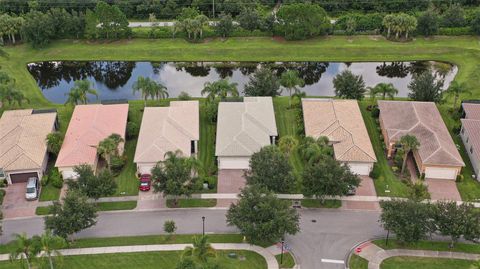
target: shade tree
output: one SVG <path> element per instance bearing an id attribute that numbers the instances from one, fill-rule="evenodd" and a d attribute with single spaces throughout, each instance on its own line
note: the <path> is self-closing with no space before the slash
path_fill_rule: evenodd
<path id="1" fill-rule="evenodd" d="M 349 70 L 345 70 L 335 76 L 333 80 L 333 84 L 335 89 L 335 96 L 346 99 L 353 99 L 362 100 L 366 91 L 365 84 L 364 79 L 363 81 L 363 76 L 359 75 L 355 75 Z"/>
<path id="2" fill-rule="evenodd" d="M 280 95 L 280 81 L 275 73 L 270 68 L 266 67 L 261 67 L 254 72 L 250 77 L 249 81 L 244 88 L 244 92 L 246 96 L 270 96 L 274 97 Z"/>
<path id="3" fill-rule="evenodd" d="M 442 98 L 442 94 L 444 83 L 443 79 L 439 79 L 430 72 L 426 71 L 417 75 L 417 74 L 414 75 L 412 81 L 408 84 L 408 88 L 410 92 L 407 97 L 416 101 L 421 101 L 440 102 Z"/>

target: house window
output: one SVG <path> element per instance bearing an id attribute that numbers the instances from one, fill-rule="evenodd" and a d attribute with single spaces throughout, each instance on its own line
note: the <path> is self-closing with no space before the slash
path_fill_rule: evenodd
<path id="1" fill-rule="evenodd" d="M 473 146 L 471 146 L 470 149 L 470 153 L 473 154 Z"/>
<path id="2" fill-rule="evenodd" d="M 0 168 L 0 178 L 5 178 L 5 174 L 3 170 L 3 169 Z"/>
<path id="3" fill-rule="evenodd" d="M 464 128 L 462 126 L 461 133 L 462 134 L 464 134 Z"/>
<path id="4" fill-rule="evenodd" d="M 191 141 L 191 154 L 195 154 L 195 141 Z"/>
<path id="5" fill-rule="evenodd" d="M 469 137 L 466 137 L 466 143 L 470 142 L 469 141 Z"/>

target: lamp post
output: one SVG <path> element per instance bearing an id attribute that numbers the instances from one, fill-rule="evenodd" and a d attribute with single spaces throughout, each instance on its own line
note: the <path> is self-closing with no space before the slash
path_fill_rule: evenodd
<path id="1" fill-rule="evenodd" d="M 282 266 L 283 262 L 284 246 L 285 241 L 284 240 L 282 237 L 281 246 L 281 252 L 280 263 Z"/>
<path id="2" fill-rule="evenodd" d="M 202 216 L 202 234 L 204 237 L 205 233 L 205 216 Z"/>

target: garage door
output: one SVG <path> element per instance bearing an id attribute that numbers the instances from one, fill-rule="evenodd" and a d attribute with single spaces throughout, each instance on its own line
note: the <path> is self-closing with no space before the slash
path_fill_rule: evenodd
<path id="1" fill-rule="evenodd" d="M 60 173 L 61 172 L 63 180 L 64 179 L 75 179 L 79 176 L 73 170 L 73 168 L 59 168 Z"/>
<path id="2" fill-rule="evenodd" d="M 442 179 L 456 179 L 457 171 L 456 169 L 448 168 L 431 167 L 427 167 L 425 171 L 425 178 Z"/>
<path id="3" fill-rule="evenodd" d="M 156 164 L 138 164 L 138 169 L 137 169 L 139 173 L 144 174 L 151 174 L 151 171 L 155 165 Z"/>
<path id="4" fill-rule="evenodd" d="M 28 178 L 33 177 L 37 177 L 38 179 L 38 174 L 37 172 L 34 172 L 30 173 L 26 173 L 10 174 L 10 177 L 12 184 L 15 183 L 23 183 L 28 181 Z"/>
<path id="5" fill-rule="evenodd" d="M 348 163 L 349 167 L 352 172 L 352 173 L 360 175 L 369 175 L 371 168 L 372 164 L 368 163 Z"/>
<path id="6" fill-rule="evenodd" d="M 218 168 L 221 169 L 248 169 L 249 167 L 249 157 L 219 157 L 218 160 Z"/>

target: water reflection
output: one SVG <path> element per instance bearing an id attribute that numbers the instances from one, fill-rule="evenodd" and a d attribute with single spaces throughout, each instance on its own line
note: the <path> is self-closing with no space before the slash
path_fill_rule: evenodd
<path id="1" fill-rule="evenodd" d="M 414 75 L 428 70 L 444 80 L 446 88 L 457 73 L 457 67 L 447 63 L 422 61 L 412 62 L 364 62 L 360 63 L 318 62 L 141 62 L 119 61 L 65 61 L 61 62 L 51 61 L 28 64 L 28 69 L 48 100 L 58 103 L 65 103 L 65 95 L 73 85 L 74 80 L 85 79 L 90 80 L 99 93 L 99 100 L 120 99 L 140 99 L 140 93 L 132 93 L 132 85 L 139 76 L 150 77 L 166 86 L 171 97 L 175 97 L 183 91 L 198 98 L 205 82 L 226 78 L 238 84 L 238 88 L 241 94 L 244 86 L 248 81 L 249 76 L 259 68 L 269 67 L 279 76 L 287 70 L 297 70 L 299 74 L 305 81 L 305 85 L 302 90 L 311 96 L 334 96 L 333 84 L 332 80 L 337 74 L 346 69 L 350 69 L 353 73 L 362 75 L 367 86 L 373 86 L 381 82 L 392 83 L 399 91 L 399 96 L 408 96 L 408 84 Z"/>

